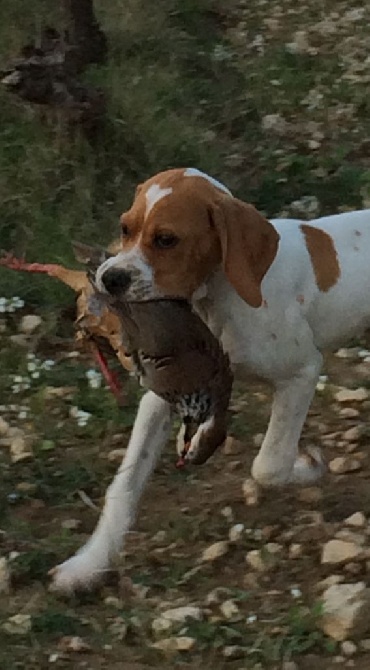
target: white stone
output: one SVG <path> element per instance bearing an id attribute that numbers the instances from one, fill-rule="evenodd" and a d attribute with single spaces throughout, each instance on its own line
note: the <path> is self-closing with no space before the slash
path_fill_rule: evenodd
<path id="1" fill-rule="evenodd" d="M 230 542 L 235 543 L 239 542 L 242 538 L 244 534 L 244 530 L 245 530 L 244 524 L 240 523 L 236 524 L 230 529 L 229 534 L 229 538 Z"/>
<path id="2" fill-rule="evenodd" d="M 354 655 L 357 651 L 357 647 L 353 642 L 349 640 L 346 640 L 342 642 L 341 647 L 341 651 L 343 655 L 349 657 Z"/>
<path id="3" fill-rule="evenodd" d="M 345 519 L 345 524 L 348 526 L 358 528 L 362 528 L 366 526 L 367 522 L 366 518 L 363 512 L 357 512 Z"/>
<path id="4" fill-rule="evenodd" d="M 20 332 L 26 335 L 30 335 L 42 324 L 42 320 L 40 316 L 32 314 L 23 316 L 21 320 L 19 327 Z"/>
<path id="5" fill-rule="evenodd" d="M 359 410 L 349 407 L 344 407 L 340 409 L 339 414 L 340 417 L 346 419 L 352 419 L 357 418 L 361 415 L 360 414 Z"/>
<path id="6" fill-rule="evenodd" d="M 361 387 L 356 389 L 351 389 L 343 388 L 336 393 L 334 397 L 336 401 L 340 403 L 353 402 L 362 402 L 368 399 L 369 395 L 368 391 L 365 388 Z"/>
<path id="7" fill-rule="evenodd" d="M 30 614 L 15 614 L 9 618 L 2 626 L 3 630 L 5 630 L 8 634 L 19 635 L 24 635 L 28 634 L 31 630 L 32 626 L 32 622 Z"/>
<path id="8" fill-rule="evenodd" d="M 11 461 L 14 463 L 29 459 L 33 457 L 32 451 L 25 438 L 21 436 L 19 436 L 12 440 L 10 447 L 10 451 Z"/>
<path id="9" fill-rule="evenodd" d="M 322 564 L 342 564 L 360 558 L 363 554 L 363 549 L 355 543 L 345 541 L 338 539 L 333 539 L 326 543 L 323 548 L 321 560 Z"/>
<path id="10" fill-rule="evenodd" d="M 167 610 L 161 613 L 161 618 L 170 621 L 173 625 L 178 623 L 183 624 L 189 619 L 193 619 L 198 621 L 202 620 L 203 614 L 201 608 L 196 606 L 185 606 L 181 607 Z"/>
<path id="11" fill-rule="evenodd" d="M 330 461 L 329 466 L 329 470 L 334 474 L 344 474 L 350 472 L 354 472 L 359 470 L 362 468 L 362 464 L 357 458 L 353 457 L 336 457 Z"/>
<path id="12" fill-rule="evenodd" d="M 350 442 L 355 442 L 359 440 L 363 433 L 363 427 L 358 425 L 357 425 L 350 428 L 343 433 L 342 437 L 345 441 Z"/>
<path id="13" fill-rule="evenodd" d="M 205 549 L 201 557 L 201 562 L 212 562 L 222 557 L 228 552 L 229 548 L 229 543 L 226 541 L 220 541 L 211 545 Z"/>
<path id="14" fill-rule="evenodd" d="M 251 478 L 247 478 L 243 483 L 242 488 L 246 506 L 254 506 L 258 505 L 260 497 L 260 490 L 258 484 Z"/>
<path id="15" fill-rule="evenodd" d="M 339 584 L 331 586 L 323 593 L 323 615 L 320 620 L 320 624 L 324 632 L 337 641 L 343 641 L 364 635 L 370 629 L 370 591 L 363 582 L 353 584 Z"/>
<path id="16" fill-rule="evenodd" d="M 150 646 L 156 649 L 162 651 L 166 653 L 173 653 L 179 651 L 185 652 L 190 651 L 194 648 L 196 644 L 196 640 L 193 638 L 185 636 L 180 636 L 178 637 L 174 637 L 166 638 L 155 643 Z"/>
<path id="17" fill-rule="evenodd" d="M 220 610 L 222 614 L 226 619 L 231 620 L 235 620 L 240 618 L 240 612 L 239 608 L 236 603 L 232 600 L 230 599 L 231 600 L 227 600 L 220 605 Z"/>

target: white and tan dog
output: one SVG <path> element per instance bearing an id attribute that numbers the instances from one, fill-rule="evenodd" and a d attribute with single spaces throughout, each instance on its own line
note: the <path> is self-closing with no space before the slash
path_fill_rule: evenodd
<path id="1" fill-rule="evenodd" d="M 252 473 L 257 482 L 266 487 L 312 482 L 322 473 L 323 467 L 319 451 L 309 454 L 299 454 L 298 443 L 305 418 L 314 393 L 322 363 L 321 350 L 337 347 L 370 324 L 370 210 L 346 213 L 305 223 L 295 220 L 274 220 L 269 222 L 251 206 L 233 197 L 227 187 L 196 169 L 175 169 L 158 174 L 139 187 L 132 208 L 122 216 L 122 251 L 101 265 L 97 273 L 97 284 L 101 290 L 113 293 L 125 289 L 127 297 L 174 295 L 192 299 L 194 305 L 229 354 L 236 378 L 244 379 L 254 374 L 272 383 L 275 391 L 270 422 L 260 451 L 253 463 Z M 90 586 L 108 569 L 115 554 L 122 549 L 124 537 L 134 521 L 139 497 L 169 435 L 171 427 L 170 409 L 165 402 L 149 391 L 141 401 L 125 460 L 107 491 L 105 504 L 97 528 L 88 542 L 75 556 L 54 569 L 54 586 L 66 592 Z"/>

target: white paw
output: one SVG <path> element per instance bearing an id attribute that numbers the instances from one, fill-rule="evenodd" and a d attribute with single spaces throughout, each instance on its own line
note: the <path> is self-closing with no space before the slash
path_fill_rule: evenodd
<path id="1" fill-rule="evenodd" d="M 86 590 L 90 590 L 98 583 L 103 580 L 109 569 L 93 560 L 87 552 L 82 551 L 81 553 L 77 554 L 73 557 L 49 571 L 49 575 L 52 577 L 51 590 L 66 594 L 72 594 L 76 591 Z"/>
<path id="2" fill-rule="evenodd" d="M 316 447 L 307 447 L 305 451 L 300 454 L 297 458 L 294 465 L 290 481 L 295 484 L 307 484 L 312 483 L 324 475 L 327 469 L 320 449 Z"/>
<path id="3" fill-rule="evenodd" d="M 326 466 L 323 460 L 320 449 L 313 447 L 308 447 L 306 450 L 298 455 L 292 467 L 288 462 L 284 468 L 284 462 L 278 461 L 268 463 L 258 455 L 255 459 L 252 466 L 252 476 L 261 486 L 266 488 L 281 487 L 290 484 L 305 485 L 313 482 L 320 478 L 326 471 Z"/>

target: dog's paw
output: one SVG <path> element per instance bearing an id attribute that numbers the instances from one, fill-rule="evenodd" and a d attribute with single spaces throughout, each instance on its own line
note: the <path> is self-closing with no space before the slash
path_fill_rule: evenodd
<path id="1" fill-rule="evenodd" d="M 72 595 L 74 592 L 91 590 L 101 582 L 107 574 L 108 569 L 92 560 L 89 556 L 87 552 L 81 552 L 63 563 L 53 568 L 49 571 L 49 575 L 52 579 L 49 590 L 54 591 L 67 595 Z"/>
<path id="2" fill-rule="evenodd" d="M 301 453 L 297 458 L 294 465 L 291 478 L 291 483 L 306 485 L 314 482 L 323 476 L 327 470 L 320 448 L 311 446 L 313 447 L 307 447 L 305 451 Z"/>
<path id="3" fill-rule="evenodd" d="M 268 461 L 259 454 L 254 460 L 252 468 L 252 475 L 256 482 L 264 488 L 282 487 L 288 485 L 306 485 L 314 482 L 322 476 L 326 472 L 326 467 L 320 449 L 313 447 L 309 447 L 298 455 L 292 466 L 284 467 L 284 463 L 283 459 L 272 459 Z"/>

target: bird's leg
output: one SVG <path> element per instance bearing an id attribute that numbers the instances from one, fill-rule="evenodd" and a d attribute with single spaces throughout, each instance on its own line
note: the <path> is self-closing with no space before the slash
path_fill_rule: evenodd
<path id="1" fill-rule="evenodd" d="M 94 357 L 100 369 L 103 376 L 111 391 L 115 397 L 119 405 L 122 406 L 126 404 L 125 399 L 122 393 L 122 388 L 118 378 L 114 371 L 110 370 L 104 355 L 96 344 L 92 342 L 91 345 L 91 349 Z"/>

